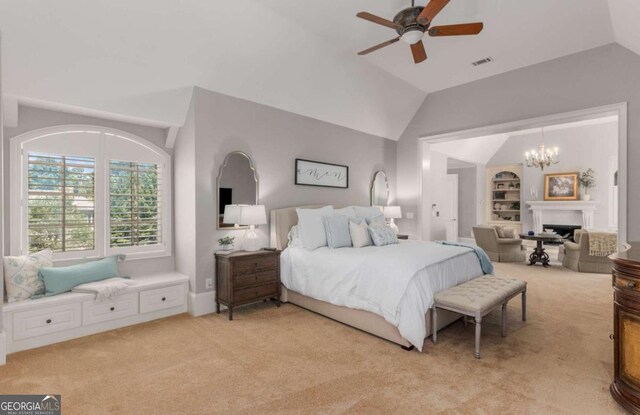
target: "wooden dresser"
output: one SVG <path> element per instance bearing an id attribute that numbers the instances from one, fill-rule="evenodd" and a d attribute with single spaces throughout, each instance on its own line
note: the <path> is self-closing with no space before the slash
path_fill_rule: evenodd
<path id="1" fill-rule="evenodd" d="M 226 252 L 222 251 L 215 254 L 216 262 L 216 312 L 220 314 L 220 304 L 227 306 L 229 310 L 229 320 L 233 320 L 233 307 L 275 297 L 277 307 L 280 307 L 280 251 L 266 251 L 248 252 L 242 251 Z"/>
<path id="2" fill-rule="evenodd" d="M 613 262 L 612 278 L 614 293 L 614 363 L 615 367 L 614 380 L 610 388 L 611 394 L 618 403 L 633 414 L 640 414 L 640 242 L 630 243 L 627 249 L 609 257 Z"/>

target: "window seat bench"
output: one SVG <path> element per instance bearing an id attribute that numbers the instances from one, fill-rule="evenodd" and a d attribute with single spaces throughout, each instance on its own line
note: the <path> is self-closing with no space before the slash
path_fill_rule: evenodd
<path id="1" fill-rule="evenodd" d="M 131 278 L 138 283 L 122 291 L 113 301 L 97 302 L 94 294 L 70 292 L 54 296 L 3 304 L 4 323 L 6 332 L 6 349 L 8 354 L 68 340 L 114 329 L 187 312 L 188 277 L 176 272 L 167 272 Z"/>

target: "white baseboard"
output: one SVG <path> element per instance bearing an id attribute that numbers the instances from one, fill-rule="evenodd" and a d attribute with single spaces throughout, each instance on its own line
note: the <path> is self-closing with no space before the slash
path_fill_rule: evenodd
<path id="1" fill-rule="evenodd" d="M 0 366 L 6 364 L 7 347 L 6 342 L 6 334 L 4 330 L 0 332 Z"/>
<path id="2" fill-rule="evenodd" d="M 216 312 L 215 311 L 215 291 L 206 292 L 197 294 L 189 291 L 188 298 L 188 311 L 192 316 L 196 317 Z"/>

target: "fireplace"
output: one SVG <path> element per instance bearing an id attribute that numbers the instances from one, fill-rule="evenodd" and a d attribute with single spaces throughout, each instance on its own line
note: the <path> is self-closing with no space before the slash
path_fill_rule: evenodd
<path id="1" fill-rule="evenodd" d="M 574 237 L 575 231 L 582 228 L 581 226 L 577 225 L 563 225 L 547 224 L 543 224 L 543 230 L 547 231 L 548 230 L 552 231 L 559 235 L 563 238 L 563 242 L 552 242 L 546 243 L 552 245 L 560 245 L 566 240 L 573 242 L 575 242 Z"/>

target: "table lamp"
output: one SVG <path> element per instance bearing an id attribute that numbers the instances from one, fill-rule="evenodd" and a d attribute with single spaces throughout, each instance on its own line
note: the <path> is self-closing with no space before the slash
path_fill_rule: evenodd
<path id="1" fill-rule="evenodd" d="M 223 224 L 233 224 L 235 227 L 239 227 L 239 223 L 240 205 L 236 205 L 232 204 L 233 205 L 226 205 L 224 210 L 223 219 Z"/>
<path id="2" fill-rule="evenodd" d="M 394 222 L 394 219 L 398 219 L 402 218 L 401 206 L 385 206 L 383 209 L 383 213 L 385 218 L 389 219 L 388 226 L 393 230 L 395 234 L 398 234 L 399 230 L 397 226 Z"/>
<path id="3" fill-rule="evenodd" d="M 267 224 L 266 210 L 264 205 L 239 205 L 238 224 L 241 225 L 246 225 L 250 226 L 244 236 L 243 247 L 244 251 L 257 251 L 260 249 L 258 235 L 255 230 L 255 226 Z"/>

